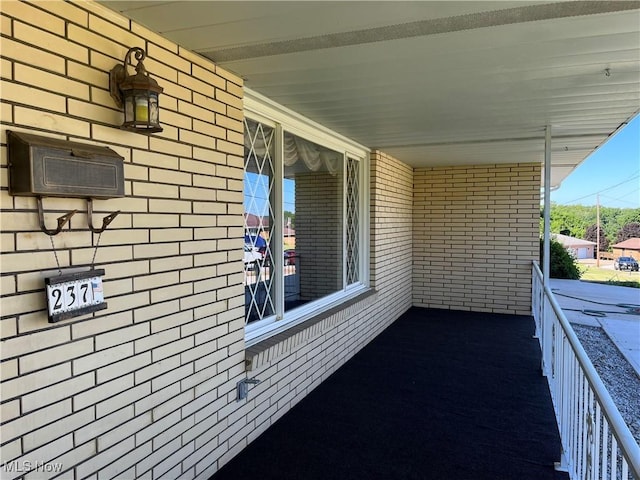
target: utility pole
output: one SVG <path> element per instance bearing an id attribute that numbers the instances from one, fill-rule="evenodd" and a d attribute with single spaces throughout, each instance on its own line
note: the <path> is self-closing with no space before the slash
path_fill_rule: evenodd
<path id="1" fill-rule="evenodd" d="M 596 227 L 597 225 L 597 232 L 596 237 L 597 241 L 596 250 L 596 267 L 600 268 L 600 254 L 599 250 L 600 246 L 600 219 L 599 196 L 599 192 L 597 195 L 596 207 L 597 221 Z"/>

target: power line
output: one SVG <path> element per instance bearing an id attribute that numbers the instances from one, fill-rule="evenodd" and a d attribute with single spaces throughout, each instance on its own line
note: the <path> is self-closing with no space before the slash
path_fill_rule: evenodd
<path id="1" fill-rule="evenodd" d="M 614 185 L 590 194 L 581 197 L 570 201 L 563 202 L 560 204 L 566 204 L 573 203 L 580 200 L 600 194 L 603 192 L 607 191 L 640 178 L 640 170 L 636 172 L 635 171 L 633 176 L 624 181 Z"/>
<path id="2" fill-rule="evenodd" d="M 635 194 L 638 194 L 640 191 L 640 184 L 639 186 L 628 192 L 624 194 L 620 194 L 616 196 L 619 197 L 616 199 L 621 199 L 628 196 Z M 611 198 L 613 197 L 608 197 Z M 640 197 L 638 197 L 639 198 L 640 200 Z"/>
<path id="3" fill-rule="evenodd" d="M 612 201 L 615 201 L 625 203 L 630 205 L 634 207 L 635 208 L 639 208 L 637 207 L 638 203 L 636 202 L 632 202 L 625 200 L 623 200 L 624 197 L 630 195 L 628 194 L 625 195 L 621 197 L 613 197 L 605 195 L 601 196 Z M 636 193 L 635 190 L 634 192 L 630 192 L 632 193 Z"/>

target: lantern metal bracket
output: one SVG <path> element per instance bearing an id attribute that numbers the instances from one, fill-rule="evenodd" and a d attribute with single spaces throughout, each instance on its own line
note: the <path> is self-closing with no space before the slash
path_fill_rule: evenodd
<path id="1" fill-rule="evenodd" d="M 103 219 L 102 228 L 95 228 L 93 225 L 93 198 L 87 198 L 87 220 L 89 229 L 95 234 L 99 234 L 105 231 L 109 225 L 119 214 L 120 210 L 114 212 L 104 217 Z"/>
<path id="2" fill-rule="evenodd" d="M 77 212 L 77 210 L 70 211 L 64 215 L 58 217 L 57 222 L 57 229 L 48 229 L 45 224 L 44 217 L 43 201 L 41 196 L 37 196 L 37 202 L 39 221 L 39 225 L 42 231 L 46 234 L 50 236 L 54 236 L 61 232 L 62 229 Z"/>
<path id="3" fill-rule="evenodd" d="M 131 65 L 131 55 L 134 54 L 139 66 L 133 68 L 140 68 L 144 69 L 144 66 L 141 62 L 145 59 L 146 55 L 145 51 L 139 47 L 131 47 L 127 52 L 123 64 L 117 64 L 109 71 L 109 87 L 111 96 L 119 108 L 123 108 L 124 104 L 120 88 L 120 84 L 128 77 L 127 65 Z"/>

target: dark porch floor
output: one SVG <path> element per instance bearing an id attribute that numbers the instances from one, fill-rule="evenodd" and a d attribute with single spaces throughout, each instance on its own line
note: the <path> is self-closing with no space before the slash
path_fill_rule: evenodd
<path id="1" fill-rule="evenodd" d="M 349 479 L 528 480 L 555 480 L 569 478 L 554 471 L 553 462 L 559 460 L 560 444 L 546 380 L 540 373 L 540 350 L 533 336 L 534 323 L 529 317 L 412 308 L 218 472 L 212 479 L 344 480 Z"/>

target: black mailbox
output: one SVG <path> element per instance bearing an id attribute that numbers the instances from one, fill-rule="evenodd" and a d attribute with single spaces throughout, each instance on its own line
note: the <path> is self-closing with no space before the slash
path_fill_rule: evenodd
<path id="1" fill-rule="evenodd" d="M 101 199 L 124 197 L 124 179 L 123 158 L 110 148 L 85 144 L 19 132 L 7 131 L 9 169 L 9 194 L 19 196 L 33 196 L 44 197 L 48 196 Z"/>

